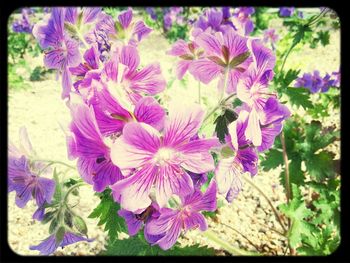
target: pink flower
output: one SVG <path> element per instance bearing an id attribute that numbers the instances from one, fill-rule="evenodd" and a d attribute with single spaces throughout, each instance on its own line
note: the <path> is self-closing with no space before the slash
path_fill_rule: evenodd
<path id="1" fill-rule="evenodd" d="M 176 67 L 176 75 L 178 79 L 182 79 L 185 74 L 189 68 L 192 62 L 199 58 L 203 58 L 203 50 L 198 49 L 198 45 L 193 41 L 187 44 L 184 40 L 180 39 L 173 44 L 172 49 L 167 52 L 168 55 L 176 56 L 180 58 L 181 60 L 177 62 Z"/>
<path id="2" fill-rule="evenodd" d="M 236 33 L 232 28 L 228 28 L 224 33 L 218 32 L 213 35 L 205 32 L 199 35 L 195 40 L 197 44 L 205 50 L 206 56 L 193 62 L 189 68 L 190 73 L 197 79 L 206 84 L 210 83 L 215 78 L 219 77 L 218 87 L 221 91 L 227 82 L 226 92 L 230 94 L 236 91 L 236 87 L 239 79 L 251 63 L 252 59 L 247 44 L 247 38 Z M 227 80 L 225 79 L 225 75 L 227 75 Z"/>
<path id="3" fill-rule="evenodd" d="M 117 165 L 121 170 L 123 175 L 128 177 L 118 182 L 112 186 L 114 199 L 119 202 L 124 209 L 134 212 L 148 207 L 151 203 L 150 193 L 154 185 L 155 188 L 155 198 L 160 207 L 164 207 L 171 195 L 176 194 L 182 196 L 190 194 L 194 191 L 193 183 L 191 177 L 187 174 L 186 170 L 196 173 L 204 173 L 214 169 L 214 160 L 209 152 L 210 148 L 218 145 L 218 141 L 216 138 L 208 139 L 202 139 L 190 141 L 191 137 L 197 134 L 203 120 L 204 112 L 197 104 L 187 108 L 182 105 L 172 105 L 169 110 L 169 115 L 165 122 L 164 129 L 161 134 L 151 126 L 143 123 L 128 123 L 124 126 L 123 135 L 118 138 L 112 146 L 111 151 L 111 156 L 113 163 Z"/>

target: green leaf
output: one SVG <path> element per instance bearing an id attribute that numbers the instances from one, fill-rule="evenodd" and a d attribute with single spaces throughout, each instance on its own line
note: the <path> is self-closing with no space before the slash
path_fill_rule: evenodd
<path id="1" fill-rule="evenodd" d="M 268 171 L 272 169 L 277 168 L 278 166 L 283 164 L 283 152 L 279 150 L 275 149 L 270 149 L 269 151 L 265 153 L 265 157 L 263 161 L 260 163 L 263 168 L 264 171 Z"/>
<path id="2" fill-rule="evenodd" d="M 312 232 L 315 230 L 313 225 L 309 223 L 304 220 L 312 215 L 312 211 L 307 208 L 305 203 L 302 198 L 301 193 L 297 185 L 291 183 L 292 189 L 293 199 L 287 204 L 283 204 L 279 206 L 280 211 L 286 215 L 292 221 L 292 225 L 288 232 L 288 236 L 290 244 L 293 248 L 297 247 L 301 243 L 302 239 L 301 234 L 312 235 Z"/>
<path id="3" fill-rule="evenodd" d="M 215 126 L 215 130 L 218 138 L 219 138 L 220 142 L 224 143 L 225 141 L 225 135 L 229 134 L 228 133 L 228 125 L 237 119 L 237 114 L 233 111 L 229 109 L 226 109 L 223 115 L 218 116 L 217 118 L 214 122 Z"/>
<path id="4" fill-rule="evenodd" d="M 118 215 L 117 213 L 121 206 L 113 200 L 110 189 L 107 189 L 99 195 L 101 199 L 100 203 L 87 218 L 98 218 L 99 220 L 98 225 L 105 225 L 104 231 L 108 231 L 108 235 L 111 240 L 115 240 L 118 236 L 118 232 L 128 232 L 123 218 Z"/>
<path id="5" fill-rule="evenodd" d="M 65 231 L 65 227 L 61 226 L 57 231 L 55 234 L 55 240 L 56 244 L 60 244 L 62 241 L 64 237 Z"/>
<path id="6" fill-rule="evenodd" d="M 317 181 L 322 181 L 327 178 L 330 178 L 335 176 L 334 165 L 334 160 L 333 162 L 334 154 L 332 153 L 324 150 L 317 154 L 312 155 L 306 160 L 305 161 L 306 166 L 309 173 L 312 178 Z"/>
<path id="7" fill-rule="evenodd" d="M 169 250 L 164 251 L 158 246 L 152 246 L 140 235 L 136 235 L 138 236 L 131 237 L 127 239 L 119 240 L 118 239 L 108 244 L 106 250 L 101 253 L 101 255 L 112 255 L 135 256 L 172 256 L 211 256 L 216 254 L 214 249 L 197 245 L 181 247 L 177 244 Z"/>
<path id="8" fill-rule="evenodd" d="M 85 235 L 87 235 L 88 230 L 87 227 L 86 223 L 85 222 L 82 217 L 81 217 L 77 215 L 76 214 L 73 218 L 73 224 L 79 232 Z"/>
<path id="9" fill-rule="evenodd" d="M 311 101 L 310 100 L 310 94 L 309 90 L 305 88 L 301 88 L 287 87 L 285 93 L 289 98 L 290 103 L 298 107 L 302 107 L 305 109 L 314 107 Z"/>

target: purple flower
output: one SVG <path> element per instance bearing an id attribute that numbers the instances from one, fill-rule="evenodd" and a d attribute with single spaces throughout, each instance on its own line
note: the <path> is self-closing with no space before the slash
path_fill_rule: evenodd
<path id="1" fill-rule="evenodd" d="M 220 160 L 215 171 L 215 178 L 218 185 L 219 193 L 225 195 L 228 202 L 232 202 L 238 195 L 242 188 L 241 174 L 248 171 L 252 177 L 257 173 L 257 167 L 258 157 L 256 149 L 251 145 L 251 141 L 244 136 L 248 125 L 248 117 L 249 113 L 245 110 L 240 110 L 237 120 L 229 125 L 229 135 L 226 137 L 227 145 L 235 152 L 235 156 Z"/>
<path id="2" fill-rule="evenodd" d="M 288 17 L 292 16 L 295 10 L 295 8 L 293 7 L 281 7 L 279 10 L 279 15 L 282 17 Z"/>
<path id="3" fill-rule="evenodd" d="M 160 207 L 164 207 L 171 195 L 176 194 L 182 196 L 192 193 L 194 189 L 192 179 L 186 172 L 186 170 L 196 173 L 204 173 L 214 169 L 214 161 L 209 151 L 213 147 L 218 145 L 217 138 L 189 141 L 197 132 L 203 120 L 204 114 L 203 110 L 197 105 L 193 105 L 186 107 L 175 104 L 170 106 L 169 111 L 169 115 L 165 122 L 163 133 L 161 134 L 151 126 L 143 123 L 128 123 L 124 126 L 123 135 L 116 140 L 112 147 L 111 152 L 112 161 L 119 167 L 124 175 L 129 177 L 118 182 L 112 186 L 114 199 L 119 202 L 123 208 L 133 212 L 146 208 L 152 203 L 149 195 L 154 185 L 155 187 L 155 198 Z"/>
<path id="4" fill-rule="evenodd" d="M 24 33 L 32 33 L 33 25 L 30 20 L 29 15 L 33 13 L 33 12 L 31 9 L 27 8 L 23 8 L 21 12 L 22 15 L 21 18 L 14 21 L 12 27 L 13 31 L 19 33 L 23 32 Z"/>
<path id="5" fill-rule="evenodd" d="M 78 77 L 79 80 L 73 83 L 73 85 L 77 90 L 79 86 L 82 83 L 85 76 L 89 71 L 93 70 L 97 70 L 99 67 L 99 54 L 98 49 L 96 45 L 92 45 L 91 49 L 86 50 L 84 54 L 84 58 L 85 62 L 84 63 L 80 63 L 77 67 L 70 67 L 69 69 L 71 73 L 72 74 Z"/>
<path id="6" fill-rule="evenodd" d="M 114 22 L 113 18 L 105 13 L 100 16 L 100 20 L 96 25 L 96 30 L 105 32 L 111 40 L 120 41 L 124 44 L 128 44 L 132 45 L 137 46 L 138 43 L 152 31 L 152 29 L 146 26 L 143 21 L 132 21 L 133 15 L 132 9 L 128 7 L 128 10 L 124 11 L 118 15 L 118 21 Z"/>
<path id="7" fill-rule="evenodd" d="M 79 50 L 79 43 L 67 35 L 64 30 L 64 21 L 66 9 L 64 8 L 53 8 L 51 15 L 48 14 L 43 21 L 38 22 L 33 29 L 33 34 L 39 43 L 41 48 L 45 49 L 44 62 L 46 67 L 50 69 L 57 69 L 62 75 L 62 85 L 63 89 L 62 94 L 62 98 L 68 98 L 72 87 L 71 79 L 71 75 L 67 67 L 76 66 L 81 62 L 81 56 Z"/>
<path id="8" fill-rule="evenodd" d="M 172 15 L 171 13 L 168 13 L 164 15 L 163 20 L 163 25 L 166 30 L 169 30 L 171 27 L 173 22 Z"/>
<path id="9" fill-rule="evenodd" d="M 132 104 L 136 105 L 138 101 L 142 98 L 142 94 L 155 95 L 163 91 L 166 85 L 166 83 L 161 73 L 160 67 L 159 63 L 150 64 L 139 70 L 140 58 L 137 49 L 133 46 L 123 46 L 120 51 L 117 49 L 115 53 L 108 62 L 106 62 L 102 74 L 102 78 L 105 84 L 109 87 L 109 91 L 113 92 L 117 94 L 118 101 L 124 108 L 129 109 Z"/>
<path id="10" fill-rule="evenodd" d="M 123 209 L 118 210 L 118 215 L 124 218 L 126 222 L 128 230 L 129 235 L 132 236 L 136 235 L 145 223 L 146 224 L 151 220 L 155 219 L 159 217 L 159 206 L 155 203 L 153 203 L 143 211 L 140 213 L 136 214 L 127 210 Z"/>
<path id="11" fill-rule="evenodd" d="M 35 199 L 38 209 L 32 217 L 40 221 L 43 220 L 44 204 L 51 202 L 55 189 L 55 180 L 45 178 L 37 176 L 38 169 L 44 169 L 42 163 L 31 163 L 29 159 L 28 159 L 33 152 L 32 147 L 27 134 L 26 130 L 23 126 L 20 130 L 20 150 L 10 142 L 8 156 L 8 192 L 15 191 L 16 193 L 16 205 L 21 208 L 25 207 L 25 206 L 30 199 Z"/>
<path id="12" fill-rule="evenodd" d="M 219 76 L 218 88 L 222 90 L 225 84 L 224 82 L 225 78 L 225 71 L 227 71 L 227 85 L 226 92 L 229 94 L 235 92 L 238 81 L 246 70 L 253 60 L 247 45 L 247 38 L 238 34 L 233 29 L 229 28 L 223 34 L 219 32 L 215 36 L 208 33 L 202 33 L 195 40 L 197 44 L 205 50 L 206 58 L 202 58 L 192 62 L 189 68 L 189 72 L 198 80 L 206 84 L 207 84 Z"/>
<path id="13" fill-rule="evenodd" d="M 39 244 L 35 246 L 30 246 L 31 251 L 32 250 L 39 250 L 41 255 L 47 255 L 51 254 L 56 251 L 57 248 L 61 246 L 62 248 L 68 245 L 82 241 L 92 242 L 94 240 L 92 239 L 88 239 L 76 234 L 69 232 L 65 232 L 64 236 L 62 241 L 57 243 L 56 240 L 55 234 L 50 235 L 49 237 L 44 240 Z"/>
<path id="14" fill-rule="evenodd" d="M 108 87 L 102 85 L 98 82 L 93 82 L 92 87 L 94 87 L 94 95 L 90 101 L 94 109 L 97 123 L 102 134 L 105 136 L 121 133 L 126 123 L 136 121 L 145 123 L 150 125 L 158 130 L 162 129 L 164 124 L 165 112 L 164 110 L 154 98 L 148 97 L 141 98 L 136 104 L 133 110 L 129 111 L 119 103 L 117 97 L 115 97 L 109 92 Z"/>
<path id="15" fill-rule="evenodd" d="M 334 77 L 334 81 L 333 85 L 336 87 L 340 87 L 340 83 L 341 75 L 340 71 L 336 72 L 332 72 L 332 74 L 330 74 Z"/>
<path id="16" fill-rule="evenodd" d="M 204 194 L 198 190 L 181 198 L 181 203 L 177 210 L 166 208 L 160 209 L 160 216 L 146 224 L 145 231 L 148 235 L 145 235 L 146 240 L 153 245 L 159 245 L 164 250 L 171 248 L 176 242 L 182 231 L 187 231 L 193 229 L 198 228 L 202 231 L 206 231 L 208 227 L 204 216 L 199 212 L 204 211 L 215 211 L 217 206 L 216 201 L 216 194 L 217 190 L 216 183 L 213 179 L 208 188 Z"/>
<path id="17" fill-rule="evenodd" d="M 223 17 L 224 20 L 228 20 L 231 16 L 230 7 L 222 7 L 222 11 Z"/>
<path id="18" fill-rule="evenodd" d="M 253 30 L 254 29 L 254 25 L 250 18 L 250 17 L 255 11 L 256 10 L 252 7 L 240 7 L 242 8 L 237 8 L 234 13 L 232 18 L 232 22 L 234 26 L 238 33 L 246 36 L 250 34 Z"/>
<path id="19" fill-rule="evenodd" d="M 198 49 L 198 45 L 193 41 L 187 44 L 184 40 L 180 39 L 173 44 L 172 49 L 167 52 L 168 55 L 176 56 L 180 58 L 181 60 L 177 62 L 176 66 L 175 67 L 175 72 L 178 79 L 182 79 L 185 74 L 189 68 L 192 62 L 197 59 L 203 57 L 204 52 Z"/>
<path id="20" fill-rule="evenodd" d="M 150 16 L 153 20 L 157 20 L 157 15 L 155 9 L 155 8 L 148 7 L 144 9 L 146 10 L 146 11 Z"/>
<path id="21" fill-rule="evenodd" d="M 334 79 L 331 79 L 331 75 L 328 74 L 328 72 L 322 80 L 323 83 L 321 88 L 321 92 L 323 92 L 323 93 L 328 91 L 331 86 L 336 86 L 334 85 L 335 81 Z"/>
<path id="22" fill-rule="evenodd" d="M 202 33 L 203 32 L 211 33 L 220 32 L 224 33 L 227 27 L 230 26 L 234 27 L 233 26 L 231 22 L 224 18 L 224 15 L 222 10 L 217 10 L 214 8 L 210 8 L 205 11 L 204 15 L 200 16 L 196 22 L 194 23 L 194 27 L 193 36 L 196 37 Z M 227 15 L 227 13 L 224 14 Z"/>
<path id="23" fill-rule="evenodd" d="M 113 184 L 122 178 L 119 168 L 112 163 L 110 159 L 110 149 L 105 143 L 98 127 L 92 107 L 90 107 L 82 103 L 70 103 L 69 107 L 70 107 L 72 118 L 72 122 L 70 126 L 71 134 L 67 139 L 68 157 L 71 159 L 79 158 L 77 164 L 79 173 L 86 182 L 93 185 L 95 191 L 101 192 L 108 186 Z"/>
<path id="24" fill-rule="evenodd" d="M 316 70 L 312 73 L 314 74 L 308 73 L 304 73 L 302 77 L 297 79 L 295 85 L 293 86 L 298 87 L 303 87 L 309 89 L 311 93 L 315 93 L 319 91 L 323 86 L 324 85 L 324 81 L 321 77 L 319 71 Z"/>
<path id="25" fill-rule="evenodd" d="M 277 99 L 271 96 L 266 102 L 264 106 L 264 112 L 261 119 L 260 124 L 261 122 L 262 141 L 261 145 L 257 147 L 259 152 L 265 151 L 272 147 L 276 136 L 281 132 L 283 127 L 281 122 L 290 117 L 291 114 L 288 108 L 284 105 L 279 103 Z"/>
<path id="26" fill-rule="evenodd" d="M 237 87 L 237 97 L 242 101 L 246 103 L 250 110 L 248 120 L 248 124 L 245 133 L 247 139 L 251 140 L 254 145 L 257 146 L 261 145 L 262 136 L 261 136 L 260 121 L 264 112 L 264 106 L 268 98 L 276 95 L 269 93 L 268 84 L 274 75 L 273 69 L 275 65 L 276 58 L 271 50 L 263 46 L 259 40 L 252 40 L 249 45 L 252 52 L 254 61 L 247 70 L 244 75 L 240 80 Z"/>

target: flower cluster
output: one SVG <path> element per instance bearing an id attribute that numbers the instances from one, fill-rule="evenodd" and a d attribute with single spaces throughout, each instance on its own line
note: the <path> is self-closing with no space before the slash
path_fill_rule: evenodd
<path id="1" fill-rule="evenodd" d="M 34 15 L 34 10 L 30 8 L 23 8 L 21 11 L 21 15 L 20 19 L 16 19 L 13 23 L 12 25 L 12 29 L 14 32 L 21 33 L 32 33 L 33 24 L 30 17 Z"/>
<path id="2" fill-rule="evenodd" d="M 252 177 L 257 173 L 258 154 L 270 148 L 276 136 L 281 132 L 283 121 L 290 116 L 289 109 L 278 101 L 276 94 L 269 90 L 269 84 L 274 75 L 275 53 L 264 45 L 262 39 L 248 36 L 255 27 L 249 17 L 255 12 L 253 7 L 233 9 L 227 8 L 220 9 L 210 8 L 193 24 L 191 41 L 178 40 L 167 53 L 179 58 L 176 67 L 176 75 L 180 80 L 188 72 L 197 80 L 205 84 L 217 79 L 221 105 L 235 96 L 241 102 L 239 107 L 227 106 L 238 118 L 227 127 L 229 131 L 222 145 L 216 137 L 206 137 L 200 133 L 200 128 L 208 116 L 203 108 L 197 104 L 172 103 L 166 110 L 156 98 L 167 86 L 158 63 L 142 64 L 138 50 L 139 43 L 152 31 L 143 22 L 135 20 L 131 8 L 120 13 L 116 21 L 99 8 L 55 8 L 34 26 L 33 33 L 45 53 L 44 62 L 47 67 L 57 69 L 62 76 L 62 98 L 66 99 L 72 118 L 67 136 L 68 158 L 77 161 L 77 168 L 82 178 L 98 192 L 111 188 L 114 200 L 122 206 L 118 214 L 125 218 L 130 235 L 135 235 L 143 226 L 145 238 L 150 244 L 157 245 L 166 250 L 173 246 L 182 232 L 197 228 L 204 231 L 208 228 L 202 211 L 215 211 L 217 192 L 223 195 L 231 203 L 242 188 L 241 174 L 248 172 Z M 61 233 L 55 243 L 52 235 L 35 248 L 51 254 L 58 246 L 84 240 L 67 231 Z M 231 153 L 216 164 L 211 152 L 220 152 L 224 148 Z M 182 12 L 181 8 L 173 7 L 167 10 L 172 22 Z M 215 172 L 215 177 L 208 182 L 207 172 Z M 204 182 L 210 185 L 203 190 Z M 148 8 L 149 13 L 154 16 L 154 12 Z"/>
<path id="3" fill-rule="evenodd" d="M 302 77 L 298 78 L 294 86 L 297 87 L 301 87 L 309 89 L 311 93 L 321 92 L 323 93 L 328 91 L 330 87 L 339 87 L 340 83 L 340 72 L 333 72 L 331 75 L 327 73 L 326 74 L 322 79 L 318 70 L 316 70 L 312 73 L 304 73 Z"/>

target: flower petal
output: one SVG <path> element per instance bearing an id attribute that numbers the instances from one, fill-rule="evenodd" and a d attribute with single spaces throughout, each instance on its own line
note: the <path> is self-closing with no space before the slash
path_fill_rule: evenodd
<path id="1" fill-rule="evenodd" d="M 160 138 L 159 132 L 152 127 L 144 123 L 127 123 L 124 127 L 123 131 L 123 135 L 117 139 L 111 148 L 111 158 L 114 164 L 118 166 L 121 170 L 137 168 L 152 158 L 154 153 L 158 150 L 160 143 Z"/>
<path id="2" fill-rule="evenodd" d="M 187 230 L 196 229 L 198 226 L 200 230 L 203 231 L 207 230 L 208 226 L 206 221 L 204 217 L 201 213 L 195 212 L 194 212 L 190 214 L 190 216 L 184 218 L 184 226 L 185 230 Z"/>
<path id="3" fill-rule="evenodd" d="M 200 106 L 196 104 L 184 105 L 182 103 L 178 103 L 174 101 L 169 107 L 169 115 L 165 122 L 164 133 L 164 137 L 163 141 L 164 145 L 177 147 L 180 143 L 188 142 L 198 131 L 202 123 L 204 116 L 204 112 Z"/>
<path id="4" fill-rule="evenodd" d="M 133 16 L 132 10 L 131 8 L 127 8 L 129 9 L 123 12 L 118 15 L 118 19 L 124 29 L 126 29 L 129 25 L 131 21 Z"/>
<path id="5" fill-rule="evenodd" d="M 215 78 L 222 74 L 223 67 L 220 66 L 214 62 L 206 59 L 199 59 L 194 61 L 193 61 L 189 67 L 189 72 L 198 80 L 204 83 L 204 84 L 208 84 L 210 82 Z"/>
<path id="6" fill-rule="evenodd" d="M 134 114 L 136 118 L 139 122 L 143 122 L 150 125 L 160 131 L 161 130 L 163 129 L 165 117 L 166 114 L 164 110 L 161 106 L 154 98 L 150 97 L 145 97 L 138 101 L 138 102 L 135 107 Z"/>
<path id="7" fill-rule="evenodd" d="M 140 58 L 137 49 L 134 47 L 129 45 L 127 46 L 123 46 L 120 57 L 120 63 L 124 64 L 124 65 L 128 66 L 129 70 L 131 71 L 135 71 L 137 68 L 140 62 Z"/>
<path id="8" fill-rule="evenodd" d="M 113 194 L 114 200 L 120 203 L 121 207 L 132 212 L 136 212 L 147 208 L 151 204 L 151 200 L 149 196 L 152 185 L 153 186 L 157 173 L 158 168 L 151 165 L 144 165 L 141 169 L 134 174 L 118 182 L 111 187 Z"/>

